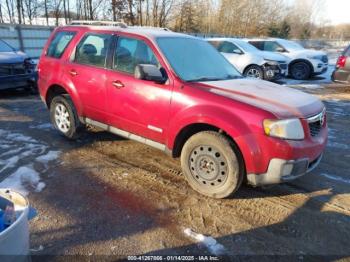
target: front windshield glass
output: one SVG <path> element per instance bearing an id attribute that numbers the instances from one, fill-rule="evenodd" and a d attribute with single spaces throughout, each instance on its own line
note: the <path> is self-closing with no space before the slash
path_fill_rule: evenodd
<path id="1" fill-rule="evenodd" d="M 224 80 L 229 79 L 240 78 L 241 74 L 210 44 L 200 39 L 183 37 L 161 37 L 157 39 L 158 45 L 175 72 L 182 80 L 191 82 Z"/>
<path id="2" fill-rule="evenodd" d="M 234 40 L 235 43 L 245 51 L 248 52 L 254 52 L 261 51 L 259 50 L 255 47 L 247 42 L 246 42 L 242 40 Z"/>
<path id="3" fill-rule="evenodd" d="M 1 40 L 0 41 L 0 52 L 13 52 L 14 50 L 7 44 Z"/>
<path id="4" fill-rule="evenodd" d="M 285 49 L 290 50 L 302 50 L 305 48 L 303 47 L 299 44 L 295 42 L 286 40 L 279 40 L 278 43 L 280 43 Z"/>

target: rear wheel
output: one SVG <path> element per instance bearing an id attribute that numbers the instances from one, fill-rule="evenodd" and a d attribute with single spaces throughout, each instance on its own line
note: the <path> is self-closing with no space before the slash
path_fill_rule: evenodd
<path id="1" fill-rule="evenodd" d="M 50 114 L 51 120 L 56 129 L 62 134 L 67 137 L 71 139 L 77 138 L 78 135 L 81 128 L 81 124 L 78 117 L 77 113 L 72 101 L 68 95 L 60 95 L 53 98 L 50 105 Z"/>
<path id="2" fill-rule="evenodd" d="M 247 77 L 262 79 L 264 79 L 264 75 L 263 70 L 260 66 L 256 65 L 252 65 L 248 67 L 247 67 L 244 72 L 244 76 Z"/>
<path id="3" fill-rule="evenodd" d="M 311 69 L 310 65 L 305 62 L 297 62 L 293 64 L 292 65 L 290 69 L 290 73 L 292 77 L 293 78 L 299 80 L 306 80 L 310 78 L 311 76 Z"/>
<path id="4" fill-rule="evenodd" d="M 195 134 L 187 140 L 182 150 L 181 157 L 181 164 L 185 177 L 193 189 L 202 194 L 216 198 L 224 198 L 233 194 L 241 185 L 243 178 L 243 169 L 240 164 L 240 153 L 236 146 L 227 138 L 223 135 L 213 131 L 206 131 Z"/>

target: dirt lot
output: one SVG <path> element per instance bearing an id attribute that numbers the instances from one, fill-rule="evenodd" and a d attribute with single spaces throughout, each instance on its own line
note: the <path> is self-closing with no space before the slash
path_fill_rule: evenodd
<path id="1" fill-rule="evenodd" d="M 317 261 L 350 257 L 350 144 L 350 87 L 332 85 L 295 87 L 320 97 L 327 106 L 329 129 L 329 142 L 322 162 L 316 170 L 294 182 L 267 188 L 255 188 L 244 186 L 232 199 L 216 200 L 199 195 L 190 188 L 181 174 L 179 162 L 150 147 L 103 132 L 92 130 L 85 132 L 78 141 L 69 141 L 60 136 L 49 123 L 48 112 L 39 98 L 16 92 L 0 92 L 0 181 L 11 183 L 11 177 L 25 173 L 32 174 L 16 186 L 29 193 L 29 200 L 39 213 L 30 223 L 32 255 L 83 255 L 112 260 L 120 256 L 150 254 L 175 255 L 215 254 L 215 250 L 197 244 L 183 233 L 185 228 L 213 237 L 223 246 L 222 253 L 233 258 L 263 259 L 256 255 L 266 255 L 267 260 L 280 258 L 299 259 L 307 258 Z"/>

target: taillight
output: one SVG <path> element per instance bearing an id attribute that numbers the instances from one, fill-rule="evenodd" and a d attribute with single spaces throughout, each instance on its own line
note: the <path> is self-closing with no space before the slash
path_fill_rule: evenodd
<path id="1" fill-rule="evenodd" d="M 336 63 L 337 68 L 344 68 L 345 66 L 347 57 L 345 56 L 340 56 L 337 61 L 337 65 Z"/>

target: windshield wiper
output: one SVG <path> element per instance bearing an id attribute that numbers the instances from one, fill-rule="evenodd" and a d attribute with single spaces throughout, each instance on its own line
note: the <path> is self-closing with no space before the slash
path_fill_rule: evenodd
<path id="1" fill-rule="evenodd" d="M 211 81 L 215 81 L 222 80 L 221 78 L 217 78 L 211 77 L 213 78 L 209 77 L 202 77 L 198 78 L 189 80 L 186 81 L 189 82 L 202 82 Z"/>
<path id="2" fill-rule="evenodd" d="M 227 76 L 219 78 L 217 76 L 216 78 L 212 77 L 202 77 L 194 79 L 188 80 L 186 81 L 189 82 L 199 82 L 214 81 L 227 80 L 231 79 L 235 79 L 242 78 L 242 76 L 232 75 L 227 75 Z"/>

